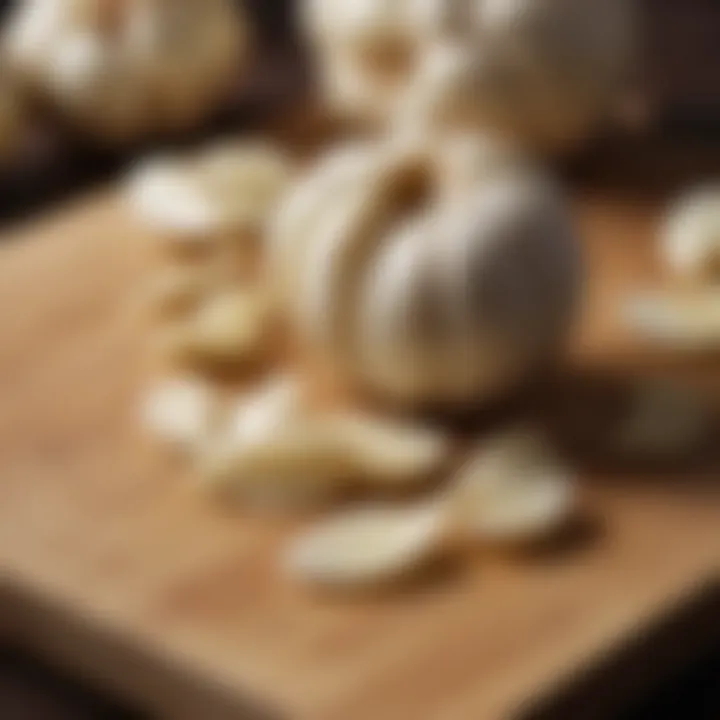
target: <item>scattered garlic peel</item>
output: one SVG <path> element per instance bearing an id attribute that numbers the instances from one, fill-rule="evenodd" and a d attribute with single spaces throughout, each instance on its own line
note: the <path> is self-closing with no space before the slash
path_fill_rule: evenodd
<path id="1" fill-rule="evenodd" d="M 366 508 L 337 516 L 319 524 L 297 539 L 291 547 L 286 560 L 289 572 L 302 580 L 322 585 L 337 586 L 372 585 L 397 580 L 408 575 L 428 562 L 440 548 L 444 528 L 442 514 L 437 506 L 403 509 L 379 506 Z"/>
<path id="2" fill-rule="evenodd" d="M 203 382 L 194 378 L 182 378 L 162 381 L 151 390 L 145 400 L 142 410 L 143 426 L 166 443 L 185 449 L 192 449 L 202 442 L 209 429 L 213 407 L 213 397 L 211 389 Z"/>

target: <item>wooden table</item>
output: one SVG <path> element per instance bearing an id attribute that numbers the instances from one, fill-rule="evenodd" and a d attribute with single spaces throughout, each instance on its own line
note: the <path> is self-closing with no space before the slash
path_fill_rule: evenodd
<path id="1" fill-rule="evenodd" d="M 600 523 L 559 552 L 515 559 L 477 551 L 455 572 L 408 592 L 359 600 L 319 597 L 293 584 L 278 571 L 276 558 L 298 522 L 228 514 L 194 494 L 190 482 L 139 433 L 136 407 L 148 377 L 148 323 L 138 299 L 152 256 L 147 238 L 131 232 L 112 192 L 82 199 L 6 237 L 0 250 L 0 611 L 3 630 L 60 663 L 114 688 L 134 701 L 172 718 L 277 717 L 359 720 L 486 719 L 514 716 L 606 718 L 640 688 L 682 663 L 704 643 L 718 640 L 717 585 L 720 550 L 720 506 L 714 457 L 694 469 L 661 477 L 596 469 L 583 473 L 584 500 Z M 588 190 L 576 202 L 592 271 L 585 332 L 576 341 L 572 373 L 660 367 L 666 363 L 620 334 L 613 320 L 617 296 L 632 284 L 657 278 L 650 245 L 659 210 L 658 199 L 624 199 Z"/>

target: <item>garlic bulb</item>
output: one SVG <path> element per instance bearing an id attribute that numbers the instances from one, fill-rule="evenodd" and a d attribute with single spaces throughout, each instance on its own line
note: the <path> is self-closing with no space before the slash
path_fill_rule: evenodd
<path id="1" fill-rule="evenodd" d="M 322 160 L 284 204 L 271 242 L 275 273 L 301 335 L 332 358 L 343 374 L 388 399 L 412 406 L 420 404 L 462 405 L 494 396 L 552 357 L 563 342 L 576 306 L 581 276 L 577 245 L 562 200 L 548 180 L 525 164 L 491 153 L 470 154 L 478 164 L 452 162 L 444 142 L 430 150 L 404 144 L 381 145 L 333 154 Z M 329 185 L 335 189 L 331 204 L 325 202 Z"/>
<path id="2" fill-rule="evenodd" d="M 377 0 L 308 0 L 306 13 L 310 39 L 317 53 L 320 77 L 329 105 L 359 117 L 399 123 L 403 133 L 408 123 L 437 127 L 471 127 L 505 134 L 536 148 L 553 149 L 568 146 L 585 137 L 597 124 L 615 114 L 626 88 L 632 56 L 632 15 L 627 0 L 461 0 L 452 3 L 435 0 L 407 0 L 390 3 Z"/>
<path id="3" fill-rule="evenodd" d="M 303 0 L 301 7 L 303 24 L 316 57 L 316 69 L 325 98 L 333 110 L 349 116 L 374 121 L 383 120 L 393 113 L 400 93 L 410 81 L 427 40 L 432 34 L 438 3 L 413 0 L 397 0 L 391 3 L 384 0 Z"/>
<path id="4" fill-rule="evenodd" d="M 127 178 L 126 199 L 131 212 L 144 225 L 178 247 L 215 244 L 226 242 L 241 246 L 252 246 L 264 232 L 272 211 L 290 178 L 290 163 L 283 153 L 264 142 L 244 140 L 234 142 L 226 141 L 201 150 L 188 157 L 153 158 L 138 165 Z"/>
<path id="5" fill-rule="evenodd" d="M 154 132 L 192 124 L 212 110 L 233 81 L 246 56 L 248 37 L 245 18 L 231 0 L 23 0 L 14 12 L 4 33 L 8 61 L 36 92 L 49 99 L 80 128 L 106 140 L 132 139 Z"/>
<path id="6" fill-rule="evenodd" d="M 678 277 L 695 281 L 717 281 L 720 277 L 720 186 L 700 188 L 689 192 L 678 200 L 670 210 L 662 228 L 661 245 L 662 258 L 670 271 Z"/>

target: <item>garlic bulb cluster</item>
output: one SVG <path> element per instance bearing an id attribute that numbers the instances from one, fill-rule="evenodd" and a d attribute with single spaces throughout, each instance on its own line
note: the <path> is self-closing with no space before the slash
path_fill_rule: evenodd
<path id="1" fill-rule="evenodd" d="M 436 405 L 456 407 L 495 396 L 553 357 L 564 340 L 577 305 L 582 271 L 573 230 L 559 192 L 543 174 L 488 141 L 465 140 L 443 141 L 430 150 L 411 144 L 383 143 L 345 148 L 324 158 L 291 193 L 280 210 L 271 245 L 275 275 L 302 336 L 336 363 L 342 374 L 385 399 L 405 406 Z"/>
<path id="2" fill-rule="evenodd" d="M 417 0 L 389 3 L 376 0 L 308 0 L 309 36 L 319 58 L 319 77 L 329 104 L 354 115 L 394 123 L 422 123 L 429 127 L 473 128 L 498 132 L 533 147 L 555 150 L 570 146 L 588 135 L 601 122 L 614 115 L 626 89 L 632 55 L 632 16 L 627 0 L 463 0 L 451 3 Z"/>
<path id="3" fill-rule="evenodd" d="M 247 54 L 248 36 L 246 19 L 231 0 L 23 0 L 9 20 L 4 39 L 9 64 L 37 93 L 56 106 L 78 127 L 106 140 L 132 139 L 154 132 L 191 125 L 214 108 L 218 100 L 237 76 Z"/>

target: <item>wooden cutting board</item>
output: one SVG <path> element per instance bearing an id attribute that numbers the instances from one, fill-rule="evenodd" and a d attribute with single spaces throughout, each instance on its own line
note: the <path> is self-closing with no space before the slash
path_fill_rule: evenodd
<path id="1" fill-rule="evenodd" d="M 150 274 L 150 242 L 131 230 L 112 192 L 86 198 L 3 238 L 0 254 L 0 614 L 4 632 L 167 718 L 269 717 L 356 720 L 488 719 L 509 717 L 606 718 L 639 689 L 683 663 L 703 642 L 718 639 L 717 584 L 720 549 L 720 498 L 712 481 L 719 464 L 662 475 L 595 470 L 583 473 L 585 502 L 596 522 L 552 552 L 514 558 L 479 550 L 430 583 L 392 595 L 358 599 L 317 596 L 293 584 L 278 570 L 277 557 L 299 522 L 227 513 L 197 495 L 186 477 L 143 438 L 137 426 L 137 405 L 148 380 L 149 325 L 140 302 L 142 283 Z M 612 323 L 617 296 L 634 282 L 653 281 L 656 272 L 650 251 L 658 204 L 620 201 L 601 194 L 577 201 L 591 272 L 586 331 L 578 340 L 572 371 L 656 367 L 659 356 L 636 348 Z"/>

